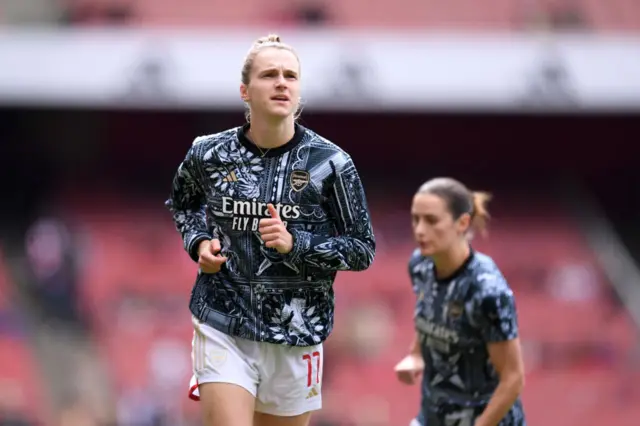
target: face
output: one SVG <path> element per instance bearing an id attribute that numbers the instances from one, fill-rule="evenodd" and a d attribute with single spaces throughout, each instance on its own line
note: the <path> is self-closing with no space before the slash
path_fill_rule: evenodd
<path id="1" fill-rule="evenodd" d="M 294 115 L 298 108 L 300 89 L 299 78 L 300 70 L 299 63 L 294 53 L 288 50 L 276 48 L 266 48 L 258 52 L 254 59 L 251 71 L 249 85 L 242 84 L 240 89 L 242 99 L 250 104 L 252 116 L 265 116 L 269 118 L 283 118 Z"/>
<path id="2" fill-rule="evenodd" d="M 446 252 L 455 244 L 465 238 L 465 233 L 469 226 L 470 222 L 470 216 L 466 214 L 455 220 L 448 209 L 445 201 L 438 196 L 426 193 L 419 193 L 414 196 L 411 212 L 414 236 L 423 256 L 433 256 Z"/>

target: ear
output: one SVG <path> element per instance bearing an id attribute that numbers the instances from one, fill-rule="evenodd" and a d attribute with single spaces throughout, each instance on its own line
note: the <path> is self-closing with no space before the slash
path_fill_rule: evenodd
<path id="1" fill-rule="evenodd" d="M 244 102 L 248 102 L 250 99 L 249 100 L 248 87 L 243 83 L 241 83 L 240 88 L 240 94 L 241 98 Z"/>
<path id="2" fill-rule="evenodd" d="M 471 220 L 471 215 L 467 213 L 466 213 L 462 215 L 461 215 L 456 222 L 457 222 L 457 229 L 460 234 L 463 234 L 470 230 Z"/>

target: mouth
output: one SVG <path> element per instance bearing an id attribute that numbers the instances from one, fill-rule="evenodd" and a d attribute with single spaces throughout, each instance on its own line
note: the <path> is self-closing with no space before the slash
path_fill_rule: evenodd
<path id="1" fill-rule="evenodd" d="M 276 95 L 271 97 L 271 100 L 278 102 L 282 102 L 285 103 L 290 101 L 289 97 L 285 95 Z"/>

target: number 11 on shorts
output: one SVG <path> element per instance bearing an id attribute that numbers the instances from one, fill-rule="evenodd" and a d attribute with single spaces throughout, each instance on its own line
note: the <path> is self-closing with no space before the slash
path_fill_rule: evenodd
<path id="1" fill-rule="evenodd" d="M 313 383 L 313 359 L 316 359 L 316 372 L 315 383 L 318 384 L 320 383 L 320 377 L 321 361 L 320 352 L 316 351 L 311 354 L 303 354 L 302 359 L 307 361 L 307 367 L 308 371 L 307 380 L 307 386 L 311 387 Z"/>

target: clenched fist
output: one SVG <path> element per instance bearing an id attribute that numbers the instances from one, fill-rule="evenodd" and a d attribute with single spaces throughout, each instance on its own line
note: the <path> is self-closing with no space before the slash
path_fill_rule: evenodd
<path id="1" fill-rule="evenodd" d="M 211 274 L 219 272 L 223 263 L 226 262 L 227 258 L 219 254 L 221 247 L 218 239 L 204 240 L 199 244 L 198 251 L 199 258 L 198 263 L 203 273 Z"/>
<path id="2" fill-rule="evenodd" d="M 424 361 L 421 354 L 410 354 L 397 364 L 394 369 L 399 380 L 403 383 L 409 385 L 415 384 L 421 376 L 425 367 Z"/>
<path id="3" fill-rule="evenodd" d="M 259 231 L 262 239 L 265 243 L 266 247 L 275 249 L 281 254 L 288 254 L 293 248 L 293 237 L 287 230 L 285 226 L 273 204 L 268 204 L 267 207 L 270 214 L 271 218 L 261 219 L 259 223 Z"/>

